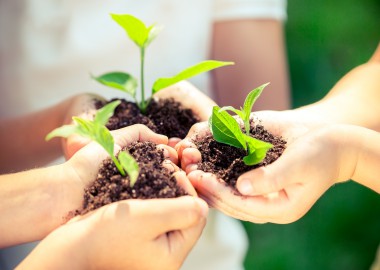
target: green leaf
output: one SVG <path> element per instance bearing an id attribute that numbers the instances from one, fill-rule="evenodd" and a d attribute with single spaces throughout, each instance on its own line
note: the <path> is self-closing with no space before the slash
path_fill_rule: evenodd
<path id="1" fill-rule="evenodd" d="M 164 28 L 160 25 L 153 25 L 148 28 L 149 33 L 148 36 L 148 37 L 145 43 L 145 47 L 147 47 L 159 34 L 162 30 Z"/>
<path id="2" fill-rule="evenodd" d="M 154 24 L 148 27 L 140 20 L 132 15 L 126 14 L 111 14 L 112 19 L 118 23 L 119 25 L 123 27 L 129 37 L 138 47 L 143 48 L 147 47 L 158 35 L 162 31 L 162 27 Z"/>
<path id="3" fill-rule="evenodd" d="M 107 86 L 127 93 L 134 97 L 136 96 L 136 91 L 138 83 L 137 82 L 136 78 L 135 78 L 131 75 L 127 73 L 121 72 L 110 72 L 97 77 L 93 76 L 91 77 L 100 83 Z"/>
<path id="4" fill-rule="evenodd" d="M 78 131 L 79 135 L 93 139 L 94 138 L 93 133 L 94 135 L 94 122 L 89 120 L 83 119 L 79 117 L 74 116 L 72 119 L 74 120 L 74 122 L 78 124 Z"/>
<path id="5" fill-rule="evenodd" d="M 244 137 L 247 143 L 248 147 L 248 154 L 247 156 L 243 158 L 244 163 L 249 166 L 258 164 L 259 163 L 265 158 L 267 151 L 273 147 L 273 145 L 269 143 L 259 140 L 250 136 L 244 134 Z"/>
<path id="6" fill-rule="evenodd" d="M 48 134 L 47 135 L 45 138 L 46 142 L 47 141 L 55 137 L 61 137 L 66 138 L 74 134 L 80 133 L 79 132 L 79 127 L 75 125 L 65 125 L 55 129 Z"/>
<path id="7" fill-rule="evenodd" d="M 106 125 L 109 119 L 114 113 L 115 108 L 122 102 L 119 100 L 117 100 L 110 103 L 109 103 L 97 111 L 96 115 L 95 116 L 94 122 L 99 125 Z"/>
<path id="8" fill-rule="evenodd" d="M 239 148 L 247 149 L 246 143 L 244 137 L 244 135 L 241 130 L 239 125 L 236 121 L 231 115 L 224 111 L 220 111 L 220 107 L 214 105 L 212 114 L 209 120 L 210 129 L 216 141 L 233 146 Z"/>
<path id="9" fill-rule="evenodd" d="M 265 83 L 267 84 L 264 84 L 251 91 L 247 96 L 244 103 L 243 110 L 245 114 L 245 118 L 243 118 L 243 121 L 249 121 L 250 114 L 253 106 L 257 99 L 261 94 L 263 90 L 269 83 Z"/>
<path id="10" fill-rule="evenodd" d="M 139 173 L 139 168 L 138 164 L 134 158 L 128 153 L 125 151 L 123 151 L 119 153 L 118 158 L 120 162 L 121 165 L 128 174 L 130 179 L 130 185 L 132 188 L 137 180 Z"/>
<path id="11" fill-rule="evenodd" d="M 115 156 L 114 155 L 114 140 L 112 136 L 110 131 L 104 126 L 102 125 L 96 124 L 94 125 L 93 140 L 95 141 L 102 146 L 111 157 Z"/>
<path id="12" fill-rule="evenodd" d="M 209 60 L 207 61 L 203 61 L 182 71 L 176 75 L 172 77 L 166 78 L 161 78 L 155 81 L 154 85 L 153 86 L 153 93 L 155 93 L 162 89 L 174 84 L 178 82 L 192 77 L 197 75 L 223 66 L 232 65 L 235 63 L 231 62 L 225 62 L 219 61 Z"/>
<path id="13" fill-rule="evenodd" d="M 220 110 L 220 112 L 223 111 L 231 111 L 238 115 L 243 121 L 245 119 L 245 115 L 244 111 L 239 110 L 231 106 L 224 106 L 226 107 L 222 107 Z"/>

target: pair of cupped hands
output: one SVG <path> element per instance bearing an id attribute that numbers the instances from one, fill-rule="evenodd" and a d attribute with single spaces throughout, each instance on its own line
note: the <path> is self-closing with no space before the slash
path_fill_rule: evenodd
<path id="1" fill-rule="evenodd" d="M 349 178 L 345 172 L 337 171 L 339 160 L 334 158 L 340 150 L 329 139 L 328 123 L 318 118 L 317 114 L 310 113 L 302 110 L 276 111 L 262 111 L 254 113 L 254 118 L 259 120 L 264 127 L 275 135 L 282 136 L 287 142 L 287 148 L 281 157 L 270 165 L 252 170 L 240 176 L 237 182 L 237 192 L 214 175 L 197 170 L 197 164 L 202 158 L 193 141 L 210 133 L 207 121 L 215 103 L 205 95 L 185 81 L 156 93 L 156 98 L 173 98 L 192 110 L 203 122 L 194 125 L 185 139 L 181 140 L 157 134 L 141 124 L 113 131 L 116 152 L 133 141 L 150 141 L 156 143 L 165 152 L 167 168 L 173 170 L 179 184 L 191 195 L 173 199 L 136 200 L 122 201 L 105 206 L 82 217 L 76 217 L 63 227 L 75 227 L 86 234 L 96 233 L 92 230 L 83 228 L 97 228 L 96 236 L 90 244 L 93 251 L 103 242 L 116 247 L 121 239 L 126 239 L 128 246 L 120 250 L 115 249 L 114 257 L 119 257 L 113 261 L 120 267 L 121 260 L 128 267 L 134 268 L 134 259 L 127 262 L 123 256 L 127 253 L 137 259 L 142 249 L 158 258 L 159 263 L 153 258 L 142 262 L 146 268 L 150 267 L 160 269 L 159 264 L 166 269 L 174 269 L 178 268 L 200 235 L 205 224 L 209 205 L 234 218 L 257 223 L 289 223 L 295 221 L 304 215 L 324 192 L 337 181 L 343 181 Z M 101 147 L 78 136 L 71 136 L 62 143 L 67 161 L 64 165 L 70 174 L 70 183 L 75 186 L 78 207 L 79 209 L 84 187 L 96 178 L 99 166 L 108 155 Z M 71 116 L 90 117 L 94 115 L 95 109 L 93 105 L 94 95 L 80 95 L 75 98 L 71 108 L 67 113 L 67 122 L 71 120 Z M 97 256 L 97 264 L 106 264 L 112 268 L 112 264 L 105 254 Z M 117 238 L 110 237 L 110 231 L 120 234 Z"/>

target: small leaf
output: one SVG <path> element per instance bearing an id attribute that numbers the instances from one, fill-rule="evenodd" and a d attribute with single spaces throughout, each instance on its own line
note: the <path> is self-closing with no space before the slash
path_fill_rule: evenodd
<path id="1" fill-rule="evenodd" d="M 243 118 L 243 121 L 249 121 L 249 117 L 253 106 L 257 99 L 261 94 L 263 90 L 269 83 L 265 83 L 267 84 L 264 84 L 251 91 L 247 96 L 244 103 L 243 110 L 245 114 L 245 118 Z"/>
<path id="2" fill-rule="evenodd" d="M 225 62 L 219 61 L 210 60 L 206 61 L 203 61 L 182 71 L 176 75 L 172 77 L 168 78 L 161 78 L 157 80 L 156 81 L 153 86 L 153 93 L 155 93 L 162 89 L 181 81 L 192 77 L 197 75 L 223 66 L 232 65 L 235 63 L 231 62 Z"/>
<path id="3" fill-rule="evenodd" d="M 91 77 L 100 83 L 107 86 L 115 89 L 120 90 L 129 94 L 133 97 L 135 97 L 136 93 L 137 86 L 138 84 L 136 78 L 135 78 L 131 75 L 127 73 L 121 72 L 110 72 L 97 77 L 93 76 Z"/>
<path id="4" fill-rule="evenodd" d="M 224 111 L 231 111 L 238 115 L 243 121 L 245 118 L 245 116 L 244 111 L 239 110 L 231 106 L 224 106 L 226 107 L 222 107 L 219 112 Z"/>
<path id="5" fill-rule="evenodd" d="M 233 146 L 239 148 L 248 149 L 245 142 L 244 135 L 241 130 L 239 125 L 236 121 L 231 115 L 224 111 L 220 111 L 220 107 L 214 105 L 212 114 L 209 121 L 210 129 L 216 141 Z"/>
<path id="6" fill-rule="evenodd" d="M 75 120 L 73 121 L 78 124 L 78 127 L 79 135 L 90 138 L 93 138 L 94 128 L 94 122 L 89 120 L 83 119 L 75 116 L 71 119 Z"/>
<path id="7" fill-rule="evenodd" d="M 114 141 L 113 137 L 110 132 L 105 126 L 97 124 L 94 125 L 93 140 L 95 141 L 102 146 L 111 157 L 115 156 L 114 155 Z"/>
<path id="8" fill-rule="evenodd" d="M 265 158 L 267 151 L 273 147 L 273 145 L 269 143 L 259 140 L 250 136 L 244 135 L 244 137 L 248 145 L 248 154 L 247 156 L 243 158 L 244 163 L 249 166 L 258 164 L 259 163 Z"/>
<path id="9" fill-rule="evenodd" d="M 162 30 L 164 28 L 160 25 L 153 25 L 148 28 L 148 37 L 145 43 L 145 47 L 147 47 L 159 34 Z"/>
<path id="10" fill-rule="evenodd" d="M 139 173 L 139 168 L 138 164 L 134 158 L 128 153 L 125 151 L 119 153 L 118 158 L 120 162 L 121 165 L 128 174 L 130 179 L 130 185 L 132 188 L 137 180 Z"/>
<path id="11" fill-rule="evenodd" d="M 94 122 L 98 124 L 99 125 L 106 125 L 109 119 L 114 113 L 115 108 L 122 102 L 119 100 L 117 100 L 110 103 L 109 103 L 97 111 L 96 115 L 95 116 Z"/>
<path id="12" fill-rule="evenodd" d="M 112 19 L 117 22 L 120 26 L 122 26 L 127 33 L 130 39 L 134 42 L 141 48 L 144 47 L 146 42 L 147 42 L 149 34 L 149 30 L 144 23 L 137 18 L 131 15 L 127 14 L 111 14 Z"/>
<path id="13" fill-rule="evenodd" d="M 61 137 L 66 138 L 74 134 L 76 134 L 79 132 L 78 128 L 79 130 L 78 126 L 74 125 L 65 125 L 55 129 L 48 134 L 47 135 L 45 138 L 46 142 L 47 141 L 55 137 Z"/>

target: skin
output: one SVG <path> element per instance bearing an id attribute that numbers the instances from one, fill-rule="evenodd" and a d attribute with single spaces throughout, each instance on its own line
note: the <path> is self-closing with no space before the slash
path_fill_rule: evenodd
<path id="1" fill-rule="evenodd" d="M 191 108 L 195 115 L 199 117 L 200 121 L 204 121 L 207 120 L 212 111 L 212 107 L 216 105 L 216 103 L 190 83 L 186 81 L 183 81 L 168 87 L 160 91 L 154 95 L 154 98 L 159 99 L 163 99 L 172 98 L 178 102 L 181 103 L 184 108 Z M 89 140 L 85 138 L 79 136 L 73 135 L 63 141 L 65 151 L 65 155 L 67 159 L 68 159 L 84 146 L 89 143 Z M 168 146 L 174 147 L 182 139 L 178 138 L 169 138 Z M 93 117 L 93 113 L 91 110 L 91 114 L 84 115 L 85 118 L 89 118 Z M 193 103 L 195 99 L 197 102 Z"/>
<path id="2" fill-rule="evenodd" d="M 89 94 L 82 94 L 66 100 L 57 105 L 25 116 L 21 116 L 13 119 L 6 119 L 0 120 L 0 147 L 2 150 L 2 155 L 0 155 L 0 174 L 13 172 L 42 166 L 62 155 L 61 141 L 57 140 L 46 142 L 44 138 L 50 131 L 59 126 L 69 123 L 73 115 L 82 115 L 93 110 L 93 99 L 101 97 Z"/>
<path id="3" fill-rule="evenodd" d="M 179 269 L 185 258 L 200 235 L 204 226 L 208 208 L 205 202 L 195 197 L 186 196 L 174 199 L 136 200 L 123 201 L 105 206 L 82 217 L 78 218 L 59 228 L 46 237 L 16 269 Z M 149 253 L 149 261 L 145 258 Z"/>
<path id="4" fill-rule="evenodd" d="M 41 239 L 64 222 L 64 218 L 67 213 L 80 207 L 82 202 L 85 187 L 95 179 L 98 169 L 102 161 L 109 156 L 97 143 L 90 143 L 78 152 L 68 161 L 59 165 L 11 174 L 0 175 L 0 196 L 2 200 L 0 211 L 2 218 L 0 224 L 0 232 L 8 232 L 2 235 L 0 242 L 0 247 L 9 246 Z M 155 134 L 146 127 L 141 125 L 136 125 L 112 132 L 115 140 L 115 153 L 125 146 L 134 141 L 151 141 L 158 144 L 166 149 L 165 154 L 169 160 L 178 161 L 174 150 L 166 146 L 168 140 L 166 136 Z M 189 187 L 186 181 L 181 181 L 191 194 L 196 194 Z M 25 224 L 34 224 L 34 226 L 22 226 Z M 32 209 L 34 210 L 25 212 L 25 209 Z M 175 169 L 174 165 L 167 167 L 171 168 Z M 19 227 L 24 228 L 20 233 Z"/>
<path id="5" fill-rule="evenodd" d="M 352 70 L 337 83 L 325 98 L 318 102 L 298 109 L 280 112 L 266 111 L 255 113 L 254 117 L 261 120 L 263 125 L 270 131 L 276 135 L 282 136 L 288 141 L 287 149 L 279 159 L 270 165 L 250 171 L 240 176 L 237 182 L 237 190 L 241 193 L 237 195 L 232 188 L 225 186 L 222 180 L 209 173 L 205 173 L 196 169 L 196 165 L 201 159 L 201 155 L 192 142 L 196 137 L 200 138 L 210 131 L 205 123 L 194 126 L 188 137 L 176 146 L 182 166 L 189 174 L 188 176 L 200 196 L 206 200 L 210 205 L 235 218 L 260 223 L 270 222 L 277 223 L 288 223 L 296 221 L 303 216 L 318 199 L 331 185 L 351 179 L 379 193 L 378 173 L 376 165 L 380 162 L 379 134 L 380 126 L 380 108 L 379 104 L 380 98 L 380 45 L 370 60 L 366 63 Z"/>

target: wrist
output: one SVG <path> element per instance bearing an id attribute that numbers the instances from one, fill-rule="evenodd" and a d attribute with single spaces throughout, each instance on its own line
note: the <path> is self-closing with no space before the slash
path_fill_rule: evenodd
<path id="1" fill-rule="evenodd" d="M 343 182 L 352 179 L 355 172 L 358 160 L 358 156 L 361 148 L 360 144 L 360 139 L 358 139 L 356 127 L 348 125 L 333 125 L 330 131 L 329 131 L 336 146 L 337 160 L 338 164 L 337 169 L 337 175 L 336 182 Z"/>
<path id="2" fill-rule="evenodd" d="M 87 257 L 88 246 L 85 238 L 87 234 L 80 228 L 80 224 L 72 223 L 60 227 L 51 233 L 44 239 L 39 244 L 21 263 L 16 269 L 72 269 L 89 269 Z"/>

